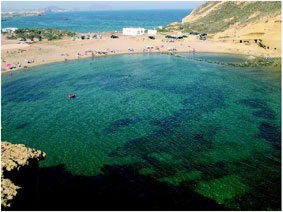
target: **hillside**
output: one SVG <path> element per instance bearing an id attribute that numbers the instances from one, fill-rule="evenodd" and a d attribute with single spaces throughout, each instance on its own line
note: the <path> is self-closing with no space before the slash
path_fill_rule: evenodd
<path id="1" fill-rule="evenodd" d="M 222 32 L 230 28 L 247 26 L 248 24 L 256 22 L 267 17 L 273 17 L 281 15 L 281 1 L 273 2 L 234 2 L 226 2 L 222 1 L 220 2 L 208 2 L 195 9 L 189 16 L 183 18 L 182 23 L 189 29 L 197 31 L 204 31 L 208 33 L 213 33 Z"/>
<path id="2" fill-rule="evenodd" d="M 183 32 L 187 32 L 194 31 L 203 33 L 204 32 L 208 33 L 210 39 L 217 40 L 230 41 L 236 43 L 243 43 L 247 45 L 254 45 L 267 50 L 271 54 L 281 55 L 281 1 L 249 2 L 246 1 L 238 2 L 215 1 L 215 2 L 210 1 L 193 10 L 191 14 L 183 18 L 182 25 Z"/>

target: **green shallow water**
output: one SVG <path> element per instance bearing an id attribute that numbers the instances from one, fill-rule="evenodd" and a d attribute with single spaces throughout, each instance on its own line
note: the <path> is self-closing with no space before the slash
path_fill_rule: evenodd
<path id="1" fill-rule="evenodd" d="M 269 69 L 228 67 L 181 59 L 166 55 L 125 55 L 83 60 L 44 66 L 16 73 L 2 75 L 2 140 L 18 143 L 23 143 L 30 147 L 42 150 L 47 153 L 46 159 L 40 163 L 41 168 L 62 165 L 74 175 L 96 176 L 104 174 L 103 167 L 107 166 L 122 165 L 135 167 L 139 175 L 145 175 L 162 182 L 179 187 L 187 187 L 199 194 L 213 200 L 229 209 L 238 210 L 280 210 L 281 201 L 281 74 L 279 70 Z M 222 55 L 211 55 L 221 61 L 231 61 L 234 57 Z M 77 94 L 75 99 L 66 98 L 69 93 Z"/>

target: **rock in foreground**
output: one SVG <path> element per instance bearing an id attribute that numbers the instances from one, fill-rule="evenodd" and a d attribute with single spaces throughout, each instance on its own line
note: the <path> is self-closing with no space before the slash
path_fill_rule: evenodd
<path id="1" fill-rule="evenodd" d="M 46 154 L 44 152 L 30 148 L 28 148 L 22 144 L 13 144 L 6 142 L 1 142 L 1 185 L 2 183 L 1 192 L 1 207 L 11 207 L 16 196 L 20 190 L 24 190 L 24 187 L 28 187 L 32 184 L 36 184 L 36 171 L 38 167 L 38 161 L 44 159 Z"/>

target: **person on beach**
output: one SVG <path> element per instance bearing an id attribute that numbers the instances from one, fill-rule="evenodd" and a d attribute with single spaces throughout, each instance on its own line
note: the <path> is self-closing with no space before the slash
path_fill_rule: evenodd
<path id="1" fill-rule="evenodd" d="M 21 68 L 21 65 L 18 61 L 16 64 L 17 68 Z"/>

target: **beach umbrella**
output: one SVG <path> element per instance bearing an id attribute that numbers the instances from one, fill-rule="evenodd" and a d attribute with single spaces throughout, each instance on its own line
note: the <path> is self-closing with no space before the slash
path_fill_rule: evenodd
<path id="1" fill-rule="evenodd" d="M 8 68 L 13 64 L 7 64 L 6 67 Z"/>

